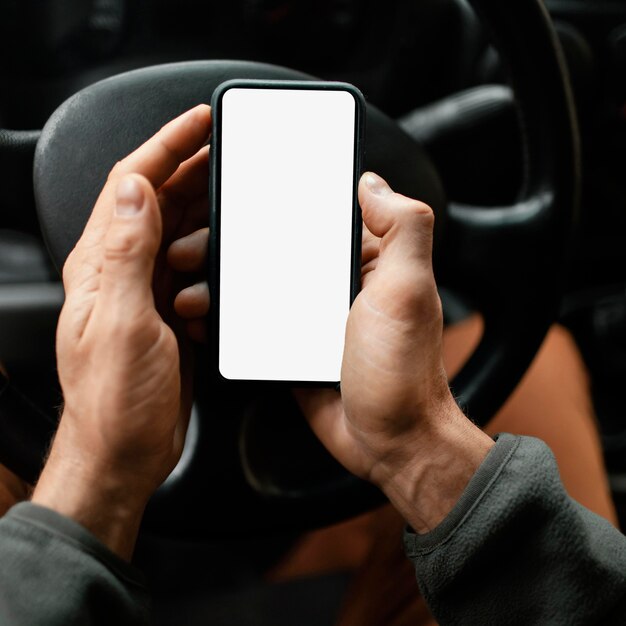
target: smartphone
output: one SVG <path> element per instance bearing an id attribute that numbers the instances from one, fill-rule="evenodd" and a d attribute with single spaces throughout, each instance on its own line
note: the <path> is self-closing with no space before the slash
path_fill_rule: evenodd
<path id="1" fill-rule="evenodd" d="M 339 384 L 346 323 L 351 304 L 360 289 L 361 243 L 361 215 L 357 197 L 364 129 L 365 106 L 362 94 L 352 85 L 333 82 L 231 80 L 219 86 L 212 97 L 210 260 L 211 318 L 215 370 L 222 381 L 277 381 L 295 384 Z"/>

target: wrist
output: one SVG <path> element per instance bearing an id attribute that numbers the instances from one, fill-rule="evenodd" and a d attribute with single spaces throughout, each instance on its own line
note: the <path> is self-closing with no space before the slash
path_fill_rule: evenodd
<path id="1" fill-rule="evenodd" d="M 80 456 L 76 454 L 77 447 L 70 448 L 65 454 L 63 444 L 57 436 L 48 459 L 32 495 L 32 502 L 51 509 L 81 524 L 113 552 L 126 560 L 131 559 L 144 510 L 150 494 L 141 489 L 134 488 L 126 478 L 93 456 Z"/>
<path id="2" fill-rule="evenodd" d="M 494 444 L 492 439 L 467 419 L 450 394 L 448 399 L 433 409 L 433 413 L 418 430 L 407 435 L 402 445 L 405 454 L 389 458 L 385 463 L 381 463 L 372 474 L 372 479 L 382 490 L 394 506 L 417 533 L 425 533 L 435 528 L 450 512 Z"/>

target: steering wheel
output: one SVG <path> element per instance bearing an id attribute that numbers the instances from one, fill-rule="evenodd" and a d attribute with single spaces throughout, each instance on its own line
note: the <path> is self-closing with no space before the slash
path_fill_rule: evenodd
<path id="1" fill-rule="evenodd" d="M 506 400 L 530 363 L 555 315 L 579 194 L 579 153 L 574 109 L 563 61 L 550 20 L 540 0 L 472 0 L 472 4 L 488 29 L 509 69 L 519 114 L 525 158 L 525 180 L 514 205 L 497 207 L 463 206 L 447 202 L 438 174 L 423 148 L 386 115 L 368 104 L 365 166 L 387 178 L 394 189 L 431 204 L 436 214 L 435 266 L 438 282 L 467 295 L 484 316 L 485 328 L 481 342 L 452 384 L 456 395 L 473 420 L 483 425 Z M 145 525 L 153 532 L 183 537 L 242 532 L 253 519 L 255 531 L 286 529 L 297 531 L 334 522 L 372 507 L 382 500 L 379 491 L 348 474 L 332 460 L 310 432 L 288 392 L 242 384 L 211 388 L 202 349 L 197 360 L 195 408 L 181 464 L 154 496 L 146 512 Z M 284 67 L 241 61 L 196 61 L 148 67 L 114 76 L 84 88 L 60 106 L 46 124 L 37 143 L 34 167 L 34 184 L 39 220 L 50 254 L 59 270 L 78 239 L 108 173 L 114 163 L 152 135 L 164 123 L 199 102 L 209 102 L 214 88 L 232 77 L 308 80 L 312 77 Z M 22 448 L 31 465 L 41 464 L 46 441 L 36 434 Z M 207 516 L 205 502 L 213 503 Z"/>

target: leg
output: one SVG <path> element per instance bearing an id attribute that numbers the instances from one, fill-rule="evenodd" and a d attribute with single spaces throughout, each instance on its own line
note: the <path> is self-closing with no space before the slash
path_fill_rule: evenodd
<path id="1" fill-rule="evenodd" d="M 485 429 L 489 434 L 508 432 L 538 437 L 547 443 L 555 454 L 564 484 L 570 495 L 582 504 L 615 524 L 616 516 L 611 497 L 593 410 L 588 374 L 573 338 L 563 327 L 554 326 L 548 334 L 539 352 L 525 376 L 507 402 Z M 465 361 L 480 337 L 482 326 L 481 319 L 477 316 L 448 330 L 444 338 L 444 358 L 449 372 L 453 375 Z"/>

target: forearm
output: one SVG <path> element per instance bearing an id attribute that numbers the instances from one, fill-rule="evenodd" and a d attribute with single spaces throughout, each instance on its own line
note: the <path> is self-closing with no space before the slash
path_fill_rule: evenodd
<path id="1" fill-rule="evenodd" d="M 493 446 L 494 441 L 465 417 L 451 396 L 435 408 L 438 415 L 431 415 L 429 421 L 410 436 L 410 440 L 404 442 L 402 449 L 408 456 L 405 460 L 395 457 L 377 467 L 372 477 L 410 526 L 418 533 L 425 533 L 436 527 L 453 508 L 473 476 Z"/>
<path id="2" fill-rule="evenodd" d="M 149 489 L 139 489 L 120 469 L 121 463 L 107 463 L 100 459 L 75 453 L 81 446 L 72 443 L 72 437 L 65 432 L 62 418 L 60 428 L 43 471 L 32 495 L 31 502 L 51 509 L 83 526 L 110 550 L 127 562 L 131 559 L 144 510 L 149 494 Z"/>
<path id="3" fill-rule="evenodd" d="M 542 623 L 622 623 L 626 612 L 626 538 L 609 523 L 572 501 L 563 489 L 553 457 L 547 446 L 538 440 L 503 435 L 473 477 L 452 511 L 432 532 L 420 535 L 408 532 L 406 538 L 407 553 L 414 563 L 419 584 L 435 616 L 441 624 Z"/>

